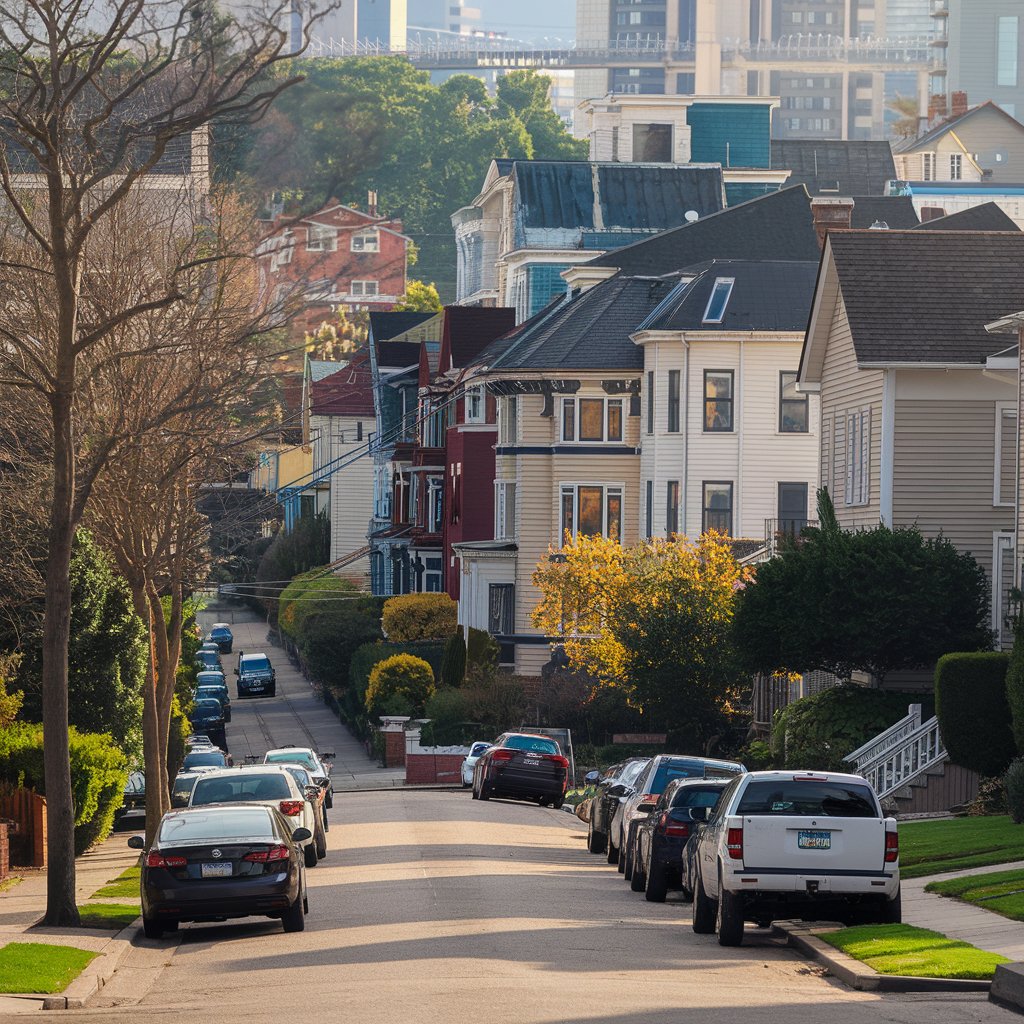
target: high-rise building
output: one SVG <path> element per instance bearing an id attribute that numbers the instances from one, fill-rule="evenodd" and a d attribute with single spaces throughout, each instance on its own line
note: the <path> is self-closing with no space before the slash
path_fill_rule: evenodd
<path id="1" fill-rule="evenodd" d="M 317 20 L 311 31 L 312 37 L 324 43 L 331 41 L 348 44 L 377 45 L 403 51 L 407 41 L 407 0 L 341 0 L 338 4 Z"/>
<path id="2" fill-rule="evenodd" d="M 411 38 L 424 35 L 430 36 L 432 31 L 440 35 L 457 36 L 473 35 L 483 31 L 481 23 L 481 10 L 477 7 L 468 6 L 464 0 L 408 0 L 408 25 Z"/>

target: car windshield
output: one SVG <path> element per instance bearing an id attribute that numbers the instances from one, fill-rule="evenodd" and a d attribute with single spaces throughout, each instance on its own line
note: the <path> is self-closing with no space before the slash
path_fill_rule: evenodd
<path id="1" fill-rule="evenodd" d="M 667 760 L 660 762 L 653 779 L 646 790 L 651 793 L 660 794 L 671 781 L 682 778 L 704 778 L 706 773 L 706 765 L 698 760 Z"/>
<path id="2" fill-rule="evenodd" d="M 205 804 L 273 800 L 282 800 L 290 798 L 293 794 L 284 775 L 277 773 L 260 774 L 253 772 L 244 772 L 229 778 L 220 777 L 204 778 L 197 781 L 191 800 L 191 806 L 197 806 Z"/>
<path id="3" fill-rule="evenodd" d="M 284 751 L 268 753 L 265 758 L 265 763 L 295 762 L 304 765 L 312 771 L 318 770 L 318 766 L 310 754 L 306 751 L 298 750 L 292 751 Z"/>
<path id="4" fill-rule="evenodd" d="M 311 778 L 306 768 L 295 764 L 287 764 L 283 766 L 292 776 L 300 787 L 304 787 L 313 785 Z"/>
<path id="5" fill-rule="evenodd" d="M 706 807 L 711 808 L 715 807 L 724 787 L 720 786 L 712 788 L 707 788 L 696 786 L 681 786 L 676 791 L 671 800 L 671 806 L 684 808 L 697 807 Z"/>
<path id="6" fill-rule="evenodd" d="M 195 702 L 195 709 L 198 711 L 206 711 L 211 713 L 215 713 L 220 710 L 220 702 L 212 698 L 203 698 Z"/>
<path id="7" fill-rule="evenodd" d="M 211 629 L 211 634 L 225 634 L 230 633 L 230 628 L 225 624 L 215 624 Z"/>
<path id="8" fill-rule="evenodd" d="M 225 685 L 225 677 L 224 673 L 217 671 L 205 671 L 197 673 L 196 677 L 198 685 Z"/>
<path id="9" fill-rule="evenodd" d="M 254 657 L 245 659 L 242 663 L 242 672 L 258 672 L 270 670 L 270 663 L 268 658 L 264 657 Z"/>
<path id="10" fill-rule="evenodd" d="M 198 776 L 194 775 L 187 775 L 183 776 L 179 775 L 174 779 L 171 789 L 171 805 L 174 807 L 184 807 L 188 805 L 188 801 L 192 791 L 196 783 Z"/>
<path id="11" fill-rule="evenodd" d="M 163 844 L 189 840 L 222 840 L 236 838 L 257 838 L 276 839 L 270 811 L 264 808 L 226 812 L 222 810 L 212 813 L 202 813 L 168 814 L 161 823 L 157 840 Z"/>
<path id="12" fill-rule="evenodd" d="M 226 693 L 226 688 L 222 687 L 206 686 L 200 686 L 196 692 L 197 698 L 205 700 L 220 700 Z"/>
<path id="13" fill-rule="evenodd" d="M 555 741 L 538 737 L 528 736 L 514 736 L 507 737 L 504 744 L 505 748 L 554 754 L 560 754 L 559 746 Z"/>
<path id="14" fill-rule="evenodd" d="M 183 767 L 188 768 L 200 766 L 214 766 L 221 767 L 226 766 L 226 756 L 220 751 L 203 751 L 199 752 L 193 752 L 186 755 L 183 762 Z"/>
<path id="15" fill-rule="evenodd" d="M 736 810 L 736 814 L 763 815 L 853 817 L 879 817 L 872 791 L 865 785 L 846 782 L 827 782 L 792 780 L 764 780 L 749 783 Z"/>
<path id="16" fill-rule="evenodd" d="M 477 757 L 489 748 L 490 744 L 485 742 L 478 742 L 473 744 L 469 756 Z"/>

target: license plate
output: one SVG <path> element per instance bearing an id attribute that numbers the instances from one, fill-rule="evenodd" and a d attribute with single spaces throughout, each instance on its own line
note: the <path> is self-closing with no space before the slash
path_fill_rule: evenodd
<path id="1" fill-rule="evenodd" d="M 201 877 L 208 878 L 231 877 L 233 873 L 233 863 L 216 862 L 214 863 L 202 863 L 201 868 Z"/>
<path id="2" fill-rule="evenodd" d="M 263 684 L 250 684 L 250 689 L 256 691 L 264 689 Z"/>
<path id="3" fill-rule="evenodd" d="M 831 849 L 831 832 L 825 831 L 799 831 L 798 836 L 798 848 L 811 850 L 816 849 Z"/>

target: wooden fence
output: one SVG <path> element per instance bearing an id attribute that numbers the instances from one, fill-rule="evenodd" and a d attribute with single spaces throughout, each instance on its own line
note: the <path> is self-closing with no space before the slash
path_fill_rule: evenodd
<path id="1" fill-rule="evenodd" d="M 47 832 L 45 799 L 34 791 L 26 788 L 0 787 L 0 818 L 14 823 L 8 829 L 10 862 L 11 866 L 45 867 L 45 860 Z"/>

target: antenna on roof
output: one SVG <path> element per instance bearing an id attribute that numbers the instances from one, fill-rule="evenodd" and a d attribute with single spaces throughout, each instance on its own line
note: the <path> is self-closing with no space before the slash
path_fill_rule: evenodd
<path id="1" fill-rule="evenodd" d="M 700 214 L 695 210 L 690 209 L 684 215 L 685 223 L 691 224 L 699 220 Z"/>

